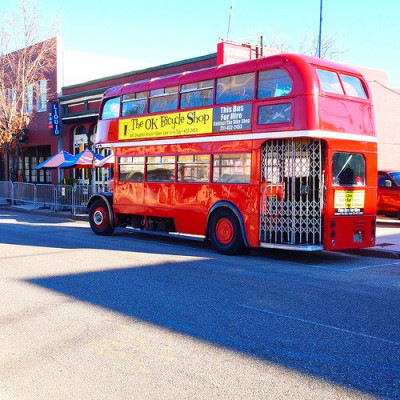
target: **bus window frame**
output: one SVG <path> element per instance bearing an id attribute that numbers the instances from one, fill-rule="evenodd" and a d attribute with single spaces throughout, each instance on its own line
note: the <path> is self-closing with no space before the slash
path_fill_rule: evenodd
<path id="1" fill-rule="evenodd" d="M 207 80 L 202 80 L 190 82 L 181 83 L 179 86 L 179 93 L 178 110 L 188 110 L 196 108 L 211 107 L 215 105 L 216 79 L 205 79 Z M 211 104 L 202 105 L 198 106 L 186 107 L 182 107 L 182 94 L 186 94 L 190 93 L 199 92 L 199 93 L 204 92 L 210 90 L 210 88 L 212 92 L 211 99 Z M 212 82 L 211 86 L 201 87 L 199 89 L 199 84 L 204 82 Z M 182 87 L 188 85 L 193 85 L 196 84 L 197 86 L 196 88 L 183 90 Z"/>
<path id="2" fill-rule="evenodd" d="M 144 156 L 122 156 L 118 157 L 118 182 L 136 182 L 143 183 L 144 181 L 145 165 L 145 161 L 146 161 Z M 121 165 L 124 166 L 128 165 L 137 166 L 142 166 L 142 170 L 141 171 L 137 170 L 134 171 L 132 177 L 136 174 L 138 174 L 136 179 L 121 179 Z M 125 159 L 123 158 L 130 159 L 131 162 L 122 160 Z M 138 162 L 135 162 L 135 160 L 138 160 Z"/>
<path id="3" fill-rule="evenodd" d="M 121 116 L 121 95 L 117 96 L 114 96 L 106 99 L 106 101 L 102 104 L 100 116 L 100 120 L 109 120 L 122 117 Z M 118 99 L 118 113 L 110 117 L 104 117 L 104 110 L 107 104 L 113 102 L 111 101 L 115 100 Z M 117 102 L 113 103 L 116 104 L 117 104 Z"/>
<path id="4" fill-rule="evenodd" d="M 148 114 L 149 100 L 149 91 L 141 91 L 139 92 L 135 92 L 123 94 L 119 97 L 121 98 L 120 115 L 123 118 L 128 117 L 132 117 L 146 115 Z M 145 103 L 144 112 L 139 114 L 131 114 L 125 115 L 123 114 L 124 104 L 133 103 L 137 102 L 145 100 Z M 134 98 L 126 99 L 123 98 L 129 96 L 135 96 Z M 141 94 L 145 94 L 145 96 L 140 97 L 136 97 Z"/>
<path id="5" fill-rule="evenodd" d="M 176 164 L 177 157 L 178 156 L 174 155 L 169 154 L 171 155 L 152 155 L 146 156 L 145 163 L 145 181 L 148 183 L 176 183 L 176 179 L 177 163 Z M 149 172 L 148 165 L 152 166 L 161 165 L 173 165 L 173 172 L 171 179 L 149 179 Z M 149 159 L 153 158 L 157 158 L 158 157 L 162 158 L 160 162 L 153 161 L 149 161 Z M 163 162 L 164 158 L 168 158 L 171 157 L 175 160 L 171 161 Z M 167 171 L 172 171 L 172 169 L 164 168 Z M 149 170 L 151 171 L 155 171 L 155 169 L 153 170 Z"/>
<path id="6" fill-rule="evenodd" d="M 211 182 L 212 160 L 213 159 L 212 154 L 208 153 L 203 154 L 176 154 L 176 183 L 182 183 L 184 184 L 189 183 L 193 183 L 208 184 Z M 195 166 L 207 166 L 207 180 L 188 180 L 180 179 L 180 166 L 184 167 L 189 164 Z M 182 157 L 197 157 L 205 156 L 209 159 L 206 161 L 198 161 L 194 160 L 190 161 L 180 161 L 179 158 Z"/>
<path id="7" fill-rule="evenodd" d="M 241 72 L 236 74 L 217 77 L 214 84 L 214 90 L 215 94 L 213 106 L 223 106 L 227 104 L 240 103 L 250 102 L 256 100 L 256 87 L 258 79 L 257 76 L 256 71 L 251 71 L 249 72 Z M 224 79 L 230 79 L 234 77 L 241 76 L 245 75 L 252 75 L 253 84 L 252 87 L 252 96 L 248 99 L 243 98 L 239 99 L 230 99 L 227 101 L 222 102 L 218 101 L 218 81 Z M 232 97 L 231 89 L 228 93 L 229 93 L 229 97 Z M 245 92 L 247 88 L 243 86 Z"/>
<path id="8" fill-rule="evenodd" d="M 332 153 L 332 160 L 331 177 L 330 177 L 333 187 L 339 187 L 356 188 L 365 187 L 367 184 L 367 165 L 364 153 L 362 153 L 351 151 L 347 151 L 337 150 Z M 354 168 L 350 164 L 350 162 L 346 162 L 335 176 L 335 155 L 350 155 L 350 161 L 352 156 L 362 157 L 363 162 L 363 170 L 358 171 L 362 173 L 362 175 L 355 176 Z M 349 168 L 348 174 L 352 173 L 352 183 L 341 183 L 339 176 L 344 173 L 345 173 L 347 168 Z M 358 177 L 364 179 L 360 182 L 358 182 Z"/>
<path id="9" fill-rule="evenodd" d="M 280 67 L 278 67 L 274 68 L 260 69 L 256 71 L 256 81 L 255 96 L 254 100 L 279 100 L 283 98 L 285 98 L 293 96 L 294 86 L 294 80 L 289 72 L 289 71 L 284 68 Z M 260 87 L 259 85 L 260 79 L 260 75 L 263 73 L 267 73 L 272 71 L 283 71 L 286 75 L 286 77 L 290 80 L 291 84 L 291 87 L 289 92 L 283 95 L 275 95 L 276 91 L 276 88 L 274 95 L 270 96 L 262 97 L 259 96 L 259 91 Z M 277 84 L 279 83 L 277 80 Z"/>
<path id="10" fill-rule="evenodd" d="M 211 166 L 212 166 L 210 178 L 211 178 L 211 183 L 216 184 L 243 184 L 247 185 L 251 183 L 252 164 L 253 162 L 252 151 L 240 151 L 242 152 L 213 153 L 211 159 Z M 244 174 L 227 174 L 221 173 L 216 179 L 214 172 L 216 168 L 222 169 L 227 168 L 235 168 L 239 166 L 235 165 L 225 165 L 215 166 L 215 157 L 220 156 L 233 156 L 235 155 L 243 156 L 247 155 L 250 162 L 248 166 L 244 163 L 241 167 L 245 170 L 248 167 L 248 174 L 242 173 Z M 238 182 L 234 180 L 231 181 L 230 179 L 234 179 L 235 176 L 247 177 L 246 181 L 242 181 Z M 225 175 L 230 178 L 223 179 L 225 180 L 220 180 Z"/>

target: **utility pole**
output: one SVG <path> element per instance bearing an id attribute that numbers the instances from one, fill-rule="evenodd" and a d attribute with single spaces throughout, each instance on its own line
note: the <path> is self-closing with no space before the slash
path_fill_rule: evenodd
<path id="1" fill-rule="evenodd" d="M 320 0 L 320 19 L 319 28 L 318 45 L 318 55 L 319 59 L 321 56 L 321 50 L 322 32 L 322 24 L 323 16 L 322 18 L 323 12 L 322 13 L 323 7 L 323 0 Z"/>

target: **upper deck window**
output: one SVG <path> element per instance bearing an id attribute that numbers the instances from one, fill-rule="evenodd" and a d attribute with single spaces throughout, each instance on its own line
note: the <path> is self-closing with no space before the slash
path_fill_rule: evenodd
<path id="1" fill-rule="evenodd" d="M 319 79 L 322 91 L 333 93 L 340 94 L 344 95 L 343 89 L 340 82 L 338 75 L 334 72 L 325 70 L 317 69 L 317 72 Z"/>
<path id="2" fill-rule="evenodd" d="M 150 99 L 149 112 L 152 113 L 176 110 L 178 103 L 178 86 L 172 86 L 174 87 L 169 87 L 152 90 L 150 92 Z"/>
<path id="3" fill-rule="evenodd" d="M 200 107 L 212 105 L 213 97 L 213 80 L 209 80 L 205 81 L 197 82 L 181 85 L 181 103 L 180 107 L 183 109 L 190 108 Z"/>
<path id="4" fill-rule="evenodd" d="M 339 74 L 335 72 L 319 69 L 317 71 L 322 91 L 327 92 L 361 98 L 366 99 L 367 97 L 364 87 L 360 79 L 354 76 L 343 74 Z"/>
<path id="5" fill-rule="evenodd" d="M 258 99 L 279 97 L 288 95 L 292 91 L 293 83 L 288 73 L 281 69 L 272 69 L 270 70 L 260 71 L 258 77 L 257 97 Z"/>
<path id="6" fill-rule="evenodd" d="M 120 107 L 120 98 L 118 97 L 114 97 L 116 98 L 111 98 L 106 101 L 103 106 L 101 117 L 101 119 L 110 119 L 119 117 Z"/>
<path id="7" fill-rule="evenodd" d="M 226 77 L 217 79 L 216 100 L 216 104 L 222 104 L 234 102 L 253 100 L 254 96 L 254 73 L 247 73 L 249 74 L 244 74 Z"/>
<path id="8" fill-rule="evenodd" d="M 353 76 L 342 74 L 340 74 L 340 76 L 346 95 L 356 97 L 362 98 L 366 99 L 367 97 L 366 93 L 362 84 L 359 78 Z"/>
<path id="9" fill-rule="evenodd" d="M 146 112 L 148 92 L 140 92 L 136 93 L 128 94 L 122 97 L 122 115 L 123 117 L 127 116 L 138 115 L 144 114 Z"/>

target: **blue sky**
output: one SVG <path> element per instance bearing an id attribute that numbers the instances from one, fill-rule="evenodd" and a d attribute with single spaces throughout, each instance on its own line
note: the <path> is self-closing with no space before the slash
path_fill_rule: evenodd
<path id="1" fill-rule="evenodd" d="M 226 38 L 228 30 L 229 11 L 232 0 L 43 0 L 37 0 L 41 18 L 48 22 L 55 14 L 60 18 L 59 35 L 63 37 L 66 49 L 148 62 L 156 65 L 216 52 L 216 45 L 220 38 Z M 389 85 L 400 90 L 400 0 L 323 0 L 323 17 L 322 34 L 335 39 L 335 46 L 344 51 L 334 59 L 343 63 L 387 71 Z M 267 45 L 274 41 L 285 42 L 291 51 L 298 51 L 301 40 L 311 42 L 318 34 L 320 0 L 234 0 L 229 40 L 255 43 L 262 34 Z M 16 0 L 1 0 L 0 8 L 15 7 Z"/>

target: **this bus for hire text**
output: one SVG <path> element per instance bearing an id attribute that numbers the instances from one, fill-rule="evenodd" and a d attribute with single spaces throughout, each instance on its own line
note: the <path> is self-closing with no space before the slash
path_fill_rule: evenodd
<path id="1" fill-rule="evenodd" d="M 121 85 L 107 90 L 103 97 L 98 124 L 99 147 L 112 149 L 115 155 L 113 189 L 111 193 L 96 193 L 88 203 L 91 228 L 97 235 L 109 235 L 119 226 L 173 235 L 190 235 L 210 240 L 214 248 L 221 253 L 236 254 L 246 247 L 259 247 L 304 250 L 339 250 L 375 246 L 377 160 L 377 146 L 371 97 L 367 83 L 360 73 L 349 67 L 315 58 L 292 54 L 283 54 Z"/>

